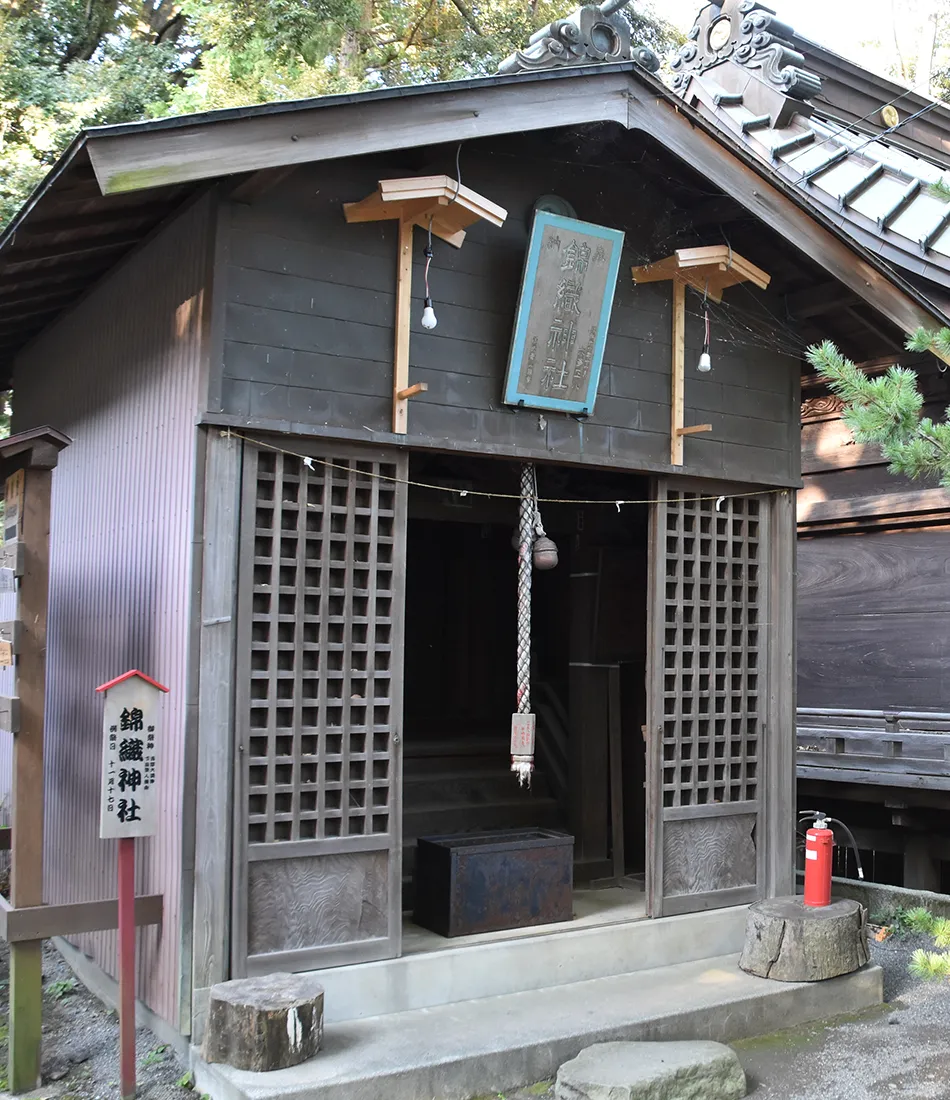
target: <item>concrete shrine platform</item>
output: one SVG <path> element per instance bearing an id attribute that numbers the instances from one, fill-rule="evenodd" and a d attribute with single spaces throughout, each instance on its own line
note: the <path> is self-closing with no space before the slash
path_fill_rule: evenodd
<path id="1" fill-rule="evenodd" d="M 876 1006 L 883 1000 L 882 971 L 871 965 L 854 974 L 820 983 L 782 983 L 753 977 L 737 969 L 745 909 L 655 921 L 645 921 L 598 930 L 586 929 L 456 947 L 392 961 L 326 971 L 326 1027 L 322 1052 L 298 1067 L 260 1075 L 206 1063 L 193 1051 L 196 1088 L 217 1100 L 466 1100 L 554 1077 L 558 1067 L 595 1042 L 637 1039 L 706 1039 L 729 1041 Z M 738 935 L 735 950 L 702 958 L 704 945 L 720 944 Z M 531 988 L 511 991 L 518 973 Z M 367 1016 L 370 1004 L 385 1010 Z M 490 993 L 499 983 L 509 990 Z M 676 951 L 684 961 L 669 960 Z"/>

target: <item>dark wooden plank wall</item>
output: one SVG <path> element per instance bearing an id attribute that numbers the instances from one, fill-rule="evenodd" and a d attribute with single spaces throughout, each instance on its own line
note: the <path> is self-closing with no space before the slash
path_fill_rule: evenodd
<path id="1" fill-rule="evenodd" d="M 928 519 L 914 513 L 913 497 L 900 499 L 900 515 L 893 513 L 899 501 L 885 494 L 921 494 L 920 511 L 933 506 L 933 482 L 912 481 L 889 473 L 876 449 L 854 444 L 846 426 L 835 416 L 802 424 L 804 488 L 799 499 L 799 523 L 808 516 L 807 503 L 863 501 L 852 530 L 830 530 L 818 537 L 800 537 L 798 549 L 798 705 L 805 707 L 917 710 L 927 708 L 946 709 L 950 699 L 950 670 L 945 657 L 950 648 L 950 532 L 945 515 L 936 513 Z M 948 378 L 931 366 L 920 370 L 920 383 L 926 399 L 925 413 L 939 417 L 950 396 Z M 880 502 L 879 514 L 870 513 L 869 502 Z M 802 523 L 799 536 L 812 534 Z"/>
<path id="2" fill-rule="evenodd" d="M 807 707 L 882 709 L 947 708 L 950 698 L 950 551 L 950 531 L 942 528 L 913 531 L 879 531 L 800 540 L 799 547 L 798 659 L 799 705 Z"/>
<path id="3" fill-rule="evenodd" d="M 648 469 L 665 469 L 669 457 L 670 285 L 632 286 L 630 265 L 656 258 L 647 243 L 667 206 L 631 168 L 622 172 L 498 156 L 472 144 L 463 149 L 463 182 L 509 209 L 509 220 L 501 230 L 479 223 L 459 251 L 436 240 L 431 283 L 439 324 L 433 333 L 420 328 L 424 234 L 416 230 L 410 382 L 428 382 L 428 392 L 410 400 L 408 444 Z M 263 427 L 376 441 L 390 426 L 396 223 L 346 225 L 340 204 L 371 192 L 379 178 L 454 170 L 454 148 L 427 163 L 363 158 L 302 168 L 254 205 L 230 205 L 222 372 L 212 383 L 209 412 Z M 500 400 L 532 204 L 549 191 L 565 196 L 583 219 L 624 228 L 627 238 L 595 415 L 585 423 L 561 415 L 509 410 Z M 713 422 L 713 432 L 686 439 L 686 462 L 693 472 L 767 484 L 795 484 L 799 465 L 797 410 L 799 369 L 794 359 L 743 345 L 714 345 L 714 371 L 703 379 L 693 368 L 702 342 L 698 299 L 689 292 L 687 423 Z M 761 308 L 747 290 L 733 290 L 744 309 Z"/>

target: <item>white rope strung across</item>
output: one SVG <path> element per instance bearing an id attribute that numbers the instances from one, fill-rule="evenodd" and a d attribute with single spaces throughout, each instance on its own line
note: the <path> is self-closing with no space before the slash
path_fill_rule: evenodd
<path id="1" fill-rule="evenodd" d="M 517 613 L 517 695 L 516 712 L 512 717 L 511 754 L 511 769 L 518 777 L 519 785 L 530 785 L 534 764 L 534 716 L 531 712 L 530 691 L 532 558 L 536 526 L 539 521 L 535 474 L 533 464 L 522 465 L 518 542 Z"/>

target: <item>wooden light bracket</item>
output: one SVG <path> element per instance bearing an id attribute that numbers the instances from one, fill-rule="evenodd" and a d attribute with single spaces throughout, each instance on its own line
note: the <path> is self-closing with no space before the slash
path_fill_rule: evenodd
<path id="1" fill-rule="evenodd" d="M 508 217 L 506 210 L 447 176 L 439 175 L 379 181 L 378 189 L 360 201 L 343 204 L 345 220 L 349 223 L 395 220 L 399 221 L 393 395 L 393 434 L 406 434 L 408 415 L 407 400 L 428 389 L 425 383 L 409 384 L 409 348 L 411 313 L 412 231 L 414 226 L 419 226 L 458 248 L 464 241 L 467 228 L 481 219 L 500 227 Z"/>
<path id="2" fill-rule="evenodd" d="M 684 436 L 712 431 L 712 425 L 707 423 L 684 427 L 685 349 L 685 287 L 689 285 L 715 302 L 721 301 L 723 292 L 728 287 L 748 281 L 762 289 L 767 289 L 771 276 L 735 252 L 727 245 L 679 249 L 673 255 L 651 264 L 632 268 L 633 281 L 638 284 L 671 280 L 673 284 L 671 420 L 671 466 L 683 465 Z"/>

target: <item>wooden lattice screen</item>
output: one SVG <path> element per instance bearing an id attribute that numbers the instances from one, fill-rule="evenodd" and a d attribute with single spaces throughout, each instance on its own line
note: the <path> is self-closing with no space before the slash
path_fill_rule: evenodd
<path id="1" fill-rule="evenodd" d="M 716 496 L 708 490 L 690 492 L 664 484 L 653 519 L 653 586 L 651 612 L 651 739 L 650 798 L 653 827 L 652 911 L 656 915 L 740 903 L 758 896 L 762 863 L 758 848 L 768 662 L 768 502 L 757 496 Z"/>
<path id="2" fill-rule="evenodd" d="M 234 969 L 237 973 L 306 968 L 398 953 L 400 907 L 398 855 L 400 824 L 398 725 L 400 719 L 405 517 L 404 458 L 312 449 L 312 461 L 263 447 L 248 446 L 245 460 L 238 637 L 237 750 L 239 831 L 236 844 Z"/>

